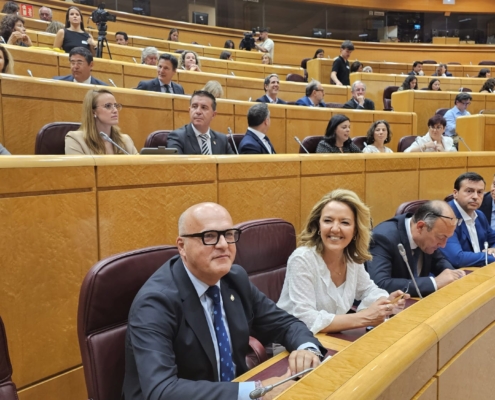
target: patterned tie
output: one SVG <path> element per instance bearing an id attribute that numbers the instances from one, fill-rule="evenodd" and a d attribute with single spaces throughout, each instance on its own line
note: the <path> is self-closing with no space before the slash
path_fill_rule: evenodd
<path id="1" fill-rule="evenodd" d="M 206 292 L 207 296 L 212 299 L 214 306 L 214 327 L 216 335 L 220 360 L 220 381 L 230 382 L 235 378 L 234 371 L 234 366 L 231 353 L 229 339 L 222 318 L 222 310 L 220 302 L 220 292 L 218 286 L 210 286 Z"/>
<path id="2" fill-rule="evenodd" d="M 202 142 L 201 149 L 201 154 L 204 155 L 210 155 L 210 152 L 208 146 L 208 138 L 207 134 L 201 134 L 200 137 Z"/>

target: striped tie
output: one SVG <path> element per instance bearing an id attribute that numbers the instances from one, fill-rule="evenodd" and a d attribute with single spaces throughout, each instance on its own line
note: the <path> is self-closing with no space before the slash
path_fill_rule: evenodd
<path id="1" fill-rule="evenodd" d="M 201 134 L 200 137 L 202 142 L 201 147 L 201 154 L 204 155 L 210 155 L 210 151 L 208 147 L 208 138 L 207 134 Z"/>

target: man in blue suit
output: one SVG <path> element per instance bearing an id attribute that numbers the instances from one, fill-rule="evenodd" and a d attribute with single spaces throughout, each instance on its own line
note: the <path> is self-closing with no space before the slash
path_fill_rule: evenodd
<path id="1" fill-rule="evenodd" d="M 485 215 L 479 209 L 482 203 L 485 187 L 485 181 L 478 173 L 468 172 L 461 175 L 456 179 L 453 190 L 454 199 L 449 203 L 459 221 L 458 225 L 453 236 L 449 238 L 444 249 L 441 250 L 455 268 L 471 266 L 483 266 L 487 264 L 495 262 L 495 232 L 491 227 Z"/>
<path id="2" fill-rule="evenodd" d="M 248 121 L 248 129 L 239 146 L 239 154 L 275 154 L 275 150 L 266 134 L 268 132 L 270 125 L 270 113 L 266 103 L 260 103 L 253 106 L 249 109 L 247 117 Z"/>
<path id="3" fill-rule="evenodd" d="M 301 98 L 296 101 L 297 106 L 298 105 L 314 107 L 327 107 L 323 101 L 324 97 L 324 90 L 320 82 L 313 79 L 306 87 L 306 97 Z"/>
<path id="4" fill-rule="evenodd" d="M 107 84 L 100 80 L 91 76 L 91 72 L 93 65 L 93 57 L 91 53 L 87 48 L 81 47 L 74 47 L 69 54 L 69 58 L 71 69 L 71 75 L 54 77 L 53 79 L 58 80 L 89 84 L 108 86 Z"/>
<path id="5" fill-rule="evenodd" d="M 150 80 L 146 80 L 140 81 L 137 87 L 138 90 L 142 90 L 175 94 L 184 94 L 184 90 L 182 86 L 172 81 L 178 66 L 178 62 L 177 58 L 169 54 L 162 54 L 159 58 L 157 66 L 157 78 Z"/>
<path id="6" fill-rule="evenodd" d="M 277 74 L 271 74 L 265 79 L 264 84 L 265 95 L 261 97 L 256 100 L 258 102 L 278 104 L 287 104 L 287 102 L 279 98 L 278 97 L 279 87 L 280 83 L 279 78 Z"/>

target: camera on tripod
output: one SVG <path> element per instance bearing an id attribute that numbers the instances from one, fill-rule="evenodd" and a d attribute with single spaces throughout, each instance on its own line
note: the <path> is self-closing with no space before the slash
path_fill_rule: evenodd
<path id="1" fill-rule="evenodd" d="M 239 48 L 239 49 L 243 49 L 249 51 L 250 51 L 255 48 L 255 42 L 254 35 L 256 35 L 256 28 L 252 28 L 252 32 L 245 32 L 243 38 L 240 43 Z"/>
<path id="2" fill-rule="evenodd" d="M 110 59 L 112 58 L 106 37 L 107 31 L 107 21 L 115 22 L 117 18 L 113 15 L 105 11 L 105 4 L 101 3 L 95 11 L 91 15 L 91 19 L 97 24 L 98 28 L 98 42 L 96 50 L 96 57 L 102 58 L 104 45 L 106 45 Z"/>
<path id="3" fill-rule="evenodd" d="M 97 9 L 91 14 L 91 20 L 97 24 L 104 24 L 107 22 L 116 22 L 117 17 L 116 16 L 111 14 L 105 10 L 105 3 L 100 3 L 102 4 L 99 4 Z"/>

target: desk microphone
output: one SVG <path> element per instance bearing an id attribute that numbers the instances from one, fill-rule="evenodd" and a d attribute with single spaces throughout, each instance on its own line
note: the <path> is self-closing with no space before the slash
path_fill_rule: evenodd
<path id="1" fill-rule="evenodd" d="M 418 137 L 416 137 L 415 141 L 418 145 L 419 147 L 421 152 L 423 152 L 421 144 L 418 142 Z"/>
<path id="2" fill-rule="evenodd" d="M 27 71 L 30 77 L 33 77 L 33 75 L 30 69 L 27 69 Z"/>
<path id="3" fill-rule="evenodd" d="M 484 242 L 485 256 L 485 265 L 488 265 L 488 242 L 486 241 Z"/>
<path id="4" fill-rule="evenodd" d="M 132 57 L 133 61 L 137 64 L 138 64 L 136 59 L 134 58 L 136 57 Z"/>
<path id="5" fill-rule="evenodd" d="M 294 138 L 296 141 L 307 154 L 311 154 L 310 153 L 304 146 L 297 136 L 294 136 Z"/>
<path id="6" fill-rule="evenodd" d="M 239 153 L 234 139 L 232 131 L 230 127 L 228 127 L 228 134 L 231 138 L 232 144 L 233 142 L 234 149 L 237 155 L 239 155 Z"/>
<path id="7" fill-rule="evenodd" d="M 105 133 L 103 132 L 99 132 L 99 133 L 103 140 L 104 140 L 112 144 L 125 153 L 125 154 L 130 155 L 126 150 L 121 147 L 114 141 Z"/>
<path id="8" fill-rule="evenodd" d="M 108 79 L 111 84 L 115 87 L 117 87 L 117 86 L 111 78 Z"/>
<path id="9" fill-rule="evenodd" d="M 468 151 L 472 151 L 461 136 L 458 136 L 459 140 L 461 140 L 461 142 L 465 145 L 468 150 Z"/>
<path id="10" fill-rule="evenodd" d="M 234 76 L 235 76 L 235 74 L 232 70 L 231 72 L 231 75 Z"/>
<path id="11" fill-rule="evenodd" d="M 364 147 L 367 148 L 368 146 L 366 142 L 363 142 Z"/>
<path id="12" fill-rule="evenodd" d="M 298 373 L 275 384 L 264 387 L 259 388 L 254 390 L 250 392 L 250 396 L 249 394 L 250 399 L 258 399 L 264 396 L 264 395 L 280 385 L 296 378 L 307 373 L 311 372 L 314 368 L 309 368 L 305 370 Z"/>
<path id="13" fill-rule="evenodd" d="M 397 246 L 400 254 L 405 262 L 415 287 L 420 298 L 421 299 L 423 299 L 423 296 L 422 296 L 409 264 L 408 261 L 405 249 L 401 242 Z M 420 251 L 419 247 L 417 250 Z"/>
<path id="14" fill-rule="evenodd" d="M 250 97 L 249 96 L 248 102 L 251 102 L 252 98 Z"/>

